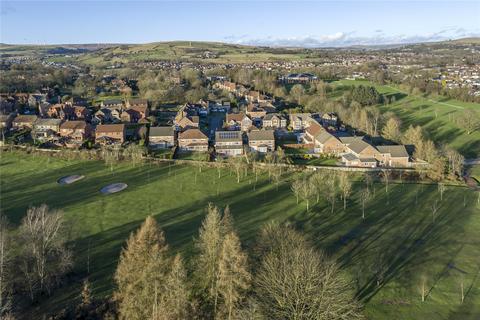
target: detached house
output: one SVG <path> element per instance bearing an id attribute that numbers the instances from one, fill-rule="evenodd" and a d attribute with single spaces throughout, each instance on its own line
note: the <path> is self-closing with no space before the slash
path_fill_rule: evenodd
<path id="1" fill-rule="evenodd" d="M 312 122 L 316 120 L 312 118 L 310 113 L 293 113 L 291 114 L 290 115 L 290 126 L 291 126 L 293 130 L 303 130 L 309 127 Z"/>
<path id="2" fill-rule="evenodd" d="M 376 146 L 380 154 L 378 158 L 377 158 L 382 166 L 395 167 L 409 167 L 410 164 L 409 159 L 409 155 L 404 145 L 392 145 L 388 146 Z"/>
<path id="3" fill-rule="evenodd" d="M 105 124 L 103 125 L 99 125 L 96 127 L 95 138 L 96 142 L 101 144 L 116 143 L 124 143 L 126 136 L 126 130 L 124 124 Z"/>
<path id="4" fill-rule="evenodd" d="M 109 100 L 106 100 L 101 103 L 101 106 L 105 108 L 112 109 L 120 109 L 120 110 L 124 108 L 124 103 L 122 100 L 118 99 L 113 99 Z"/>
<path id="5" fill-rule="evenodd" d="M 316 136 L 326 130 L 319 124 L 314 120 L 312 119 L 311 123 L 307 129 L 305 130 L 304 139 L 305 143 L 309 144 L 313 144 Z"/>
<path id="6" fill-rule="evenodd" d="M 198 128 L 199 126 L 199 122 L 200 120 L 198 116 L 183 116 L 185 117 L 175 119 L 174 124 L 177 131 L 182 131 L 194 128 Z"/>
<path id="7" fill-rule="evenodd" d="M 35 115 L 18 115 L 13 119 L 12 124 L 12 128 L 15 129 L 23 129 L 28 128 L 32 129 L 35 121 L 37 120 L 37 116 Z"/>
<path id="8" fill-rule="evenodd" d="M 380 154 L 378 150 L 375 147 L 364 141 L 362 137 L 340 137 L 340 141 L 345 145 L 345 154 L 342 155 L 342 160 L 346 166 L 371 167 L 377 167 L 377 158 L 379 158 Z"/>
<path id="9" fill-rule="evenodd" d="M 77 120 L 73 121 L 66 121 L 60 125 L 60 136 L 68 139 L 76 143 L 82 143 L 91 137 L 93 132 L 92 128 L 89 124 L 82 120 Z"/>
<path id="10" fill-rule="evenodd" d="M 39 140 L 47 140 L 58 135 L 60 130 L 60 126 L 63 121 L 61 119 L 45 118 L 39 118 L 33 123 L 32 138 Z"/>
<path id="11" fill-rule="evenodd" d="M 152 149 L 164 149 L 173 147 L 175 144 L 175 133 L 173 127 L 169 126 L 163 127 L 150 127 L 149 132 L 149 147 Z"/>
<path id="12" fill-rule="evenodd" d="M 178 138 L 178 147 L 180 151 L 199 151 L 204 152 L 208 151 L 208 137 L 198 129 L 194 128 L 192 129 L 187 129 L 186 131 L 179 133 Z"/>
<path id="13" fill-rule="evenodd" d="M 274 130 L 252 130 L 248 135 L 249 144 L 250 150 L 262 153 L 270 152 L 275 150 L 275 145 Z"/>
<path id="14" fill-rule="evenodd" d="M 267 113 L 263 119 L 263 126 L 264 128 L 275 129 L 279 129 L 286 128 L 287 126 L 287 120 L 282 116 L 278 114 L 272 113 L 268 114 Z"/>
<path id="15" fill-rule="evenodd" d="M 229 156 L 235 156 L 243 154 L 243 140 L 241 131 L 215 131 L 215 150 L 218 155 Z"/>
<path id="16" fill-rule="evenodd" d="M 261 119 L 266 116 L 267 113 L 266 110 L 258 105 L 253 104 L 249 104 L 247 107 L 246 114 L 252 118 L 253 119 Z"/>
<path id="17" fill-rule="evenodd" d="M 237 130 L 248 131 L 253 126 L 253 122 L 252 121 L 248 116 L 243 113 L 239 113 L 237 114 L 226 114 L 225 127 L 229 130 Z"/>
<path id="18" fill-rule="evenodd" d="M 343 152 L 344 146 L 340 140 L 336 137 L 327 131 L 324 130 L 318 134 L 314 138 L 314 150 L 316 153 L 333 154 L 338 154 Z"/>

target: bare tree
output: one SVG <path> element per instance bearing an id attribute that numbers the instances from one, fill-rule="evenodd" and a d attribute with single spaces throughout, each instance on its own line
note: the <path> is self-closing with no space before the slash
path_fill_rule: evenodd
<path id="1" fill-rule="evenodd" d="M 352 185 L 351 178 L 348 172 L 344 171 L 339 174 L 339 187 L 342 193 L 343 202 L 343 206 L 344 210 L 346 210 L 347 200 L 351 193 L 352 189 Z"/>
<path id="2" fill-rule="evenodd" d="M 323 189 L 323 193 L 325 198 L 331 205 L 331 213 L 335 212 L 334 211 L 335 204 L 337 199 L 337 187 L 338 189 L 336 173 L 333 171 L 326 177 L 325 182 L 325 188 Z"/>
<path id="3" fill-rule="evenodd" d="M 66 249 L 64 233 L 63 212 L 56 210 L 51 210 L 44 204 L 37 207 L 33 207 L 29 208 L 20 228 L 20 235 L 23 242 L 24 252 L 23 258 L 26 265 L 26 277 L 37 283 L 40 291 L 47 290 L 49 293 L 51 288 L 72 265 L 71 255 L 70 251 Z M 34 288 L 33 283 L 28 286 Z"/>
<path id="4" fill-rule="evenodd" d="M 301 180 L 300 196 L 305 202 L 306 200 L 306 208 L 308 212 L 309 210 L 309 206 L 310 200 L 315 194 L 315 189 L 313 185 L 310 180 L 305 177 Z"/>
<path id="5" fill-rule="evenodd" d="M 391 176 L 391 172 L 387 169 L 382 169 L 382 176 L 385 187 L 385 191 L 388 197 L 388 189 Z"/>
<path id="6" fill-rule="evenodd" d="M 272 319 L 362 319 L 358 302 L 355 301 L 350 285 L 340 273 L 338 266 L 321 252 L 315 250 L 309 242 L 300 234 L 289 228 L 268 225 L 267 230 L 263 231 L 259 241 L 260 264 L 254 282 L 254 287 L 260 310 L 264 317 Z"/>
<path id="7" fill-rule="evenodd" d="M 421 301 L 424 302 L 426 298 L 428 292 L 427 289 L 427 278 L 425 275 L 421 275 L 420 280 L 419 290 L 421 295 Z"/>
<path id="8" fill-rule="evenodd" d="M 371 198 L 371 193 L 368 187 L 366 187 L 362 189 L 360 193 L 360 197 L 362 205 L 362 219 L 365 219 L 365 208 L 366 204 Z"/>
<path id="9" fill-rule="evenodd" d="M 446 187 L 444 183 L 440 182 L 436 185 L 438 186 L 438 191 L 440 194 L 440 201 L 443 201 L 443 195 L 446 189 Z"/>
<path id="10" fill-rule="evenodd" d="M 11 283 L 12 278 L 10 274 L 11 262 L 12 255 L 11 254 L 11 250 L 9 233 L 8 222 L 5 216 L 0 212 L 0 318 L 5 315 L 10 311 L 11 305 L 10 295 Z"/>
<path id="11" fill-rule="evenodd" d="M 296 179 L 292 182 L 291 189 L 296 198 L 296 202 L 298 206 L 299 200 L 299 198 L 301 194 L 301 192 L 303 181 L 300 179 Z"/>

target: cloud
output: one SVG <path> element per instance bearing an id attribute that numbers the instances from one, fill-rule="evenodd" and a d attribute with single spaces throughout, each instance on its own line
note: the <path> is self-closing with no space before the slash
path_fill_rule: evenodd
<path id="1" fill-rule="evenodd" d="M 323 47 L 342 47 L 360 45 L 377 45 L 400 44 L 440 41 L 462 37 L 476 37 L 480 36 L 480 30 L 468 31 L 462 28 L 456 27 L 447 27 L 436 32 L 412 35 L 401 34 L 393 35 L 385 35 L 383 30 L 375 30 L 374 34 L 370 36 L 357 36 L 354 31 L 348 32 L 337 32 L 332 34 L 320 35 L 310 35 L 298 37 L 280 37 L 268 36 L 260 38 L 253 38 L 247 35 L 235 36 L 231 35 L 224 38 L 227 42 L 239 44 L 278 47 L 304 47 L 308 48 Z"/>

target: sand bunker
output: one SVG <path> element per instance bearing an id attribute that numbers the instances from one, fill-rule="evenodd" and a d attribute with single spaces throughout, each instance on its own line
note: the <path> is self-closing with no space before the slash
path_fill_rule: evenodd
<path id="1" fill-rule="evenodd" d="M 104 194 L 110 194 L 122 191 L 128 187 L 128 185 L 124 183 L 115 183 L 106 186 L 100 189 L 100 192 Z"/>
<path id="2" fill-rule="evenodd" d="M 84 178 L 84 176 L 82 175 L 69 175 L 71 176 L 66 176 L 61 178 L 57 181 L 59 184 L 64 185 L 70 184 L 80 180 Z"/>

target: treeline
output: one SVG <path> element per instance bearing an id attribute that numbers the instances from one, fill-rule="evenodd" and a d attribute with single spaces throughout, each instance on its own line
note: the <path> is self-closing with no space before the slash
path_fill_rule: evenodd
<path id="1" fill-rule="evenodd" d="M 32 63 L 30 64 L 14 65 L 9 69 L 0 71 L 1 78 L 0 85 L 0 93 L 33 93 L 41 90 L 47 87 L 56 89 L 58 93 L 66 86 L 73 86 L 75 79 L 75 72 L 65 69 L 60 70 L 44 66 L 40 64 Z"/>
<path id="2" fill-rule="evenodd" d="M 352 289 L 334 261 L 313 247 L 303 235 L 288 227 L 272 224 L 264 226 L 249 254 L 243 247 L 237 234 L 228 206 L 223 210 L 210 204 L 196 240 L 194 240 L 195 253 L 187 264 L 179 254 L 173 255 L 168 246 L 163 232 L 152 217 L 148 217 L 140 229 L 131 235 L 121 255 L 115 276 L 116 288 L 113 298 L 117 305 L 118 319 L 259 319 L 263 318 L 286 319 L 362 319 L 359 303 L 354 299 Z"/>
<path id="3" fill-rule="evenodd" d="M 287 226 L 276 224 L 267 224 L 260 232 L 254 245 L 247 249 L 243 247 L 236 231 L 228 206 L 223 210 L 210 204 L 194 244 L 194 255 L 186 260 L 179 254 L 174 254 L 169 247 L 163 232 L 153 217 L 149 216 L 137 231 L 131 234 L 121 254 L 114 277 L 115 290 L 111 298 L 94 298 L 89 280 L 85 279 L 78 299 L 60 313 L 52 315 L 52 319 L 210 319 L 359 319 L 363 318 L 359 302 L 355 300 L 351 284 L 334 261 L 312 245 L 304 235 Z M 4 319 L 14 319 L 13 314 L 12 301 L 19 302 L 18 294 L 30 295 L 28 289 L 19 292 L 19 288 L 34 287 L 33 298 L 39 295 L 50 295 L 55 286 L 71 265 L 71 259 L 64 259 L 69 254 L 59 236 L 42 237 L 44 229 L 35 226 L 37 221 L 48 221 L 49 230 L 65 231 L 60 219 L 62 215 L 43 206 L 30 209 L 20 228 L 20 234 L 33 244 L 24 243 L 25 248 L 32 247 L 43 239 L 48 244 L 45 249 L 28 255 L 32 270 L 23 281 L 22 287 L 11 283 L 12 273 L 21 272 L 16 266 L 24 266 L 14 261 L 11 248 L 13 243 L 6 231 L 7 224 L 3 218 L 0 230 L 1 247 L 8 250 L 0 250 L 2 264 L 0 270 L 0 316 Z"/>

